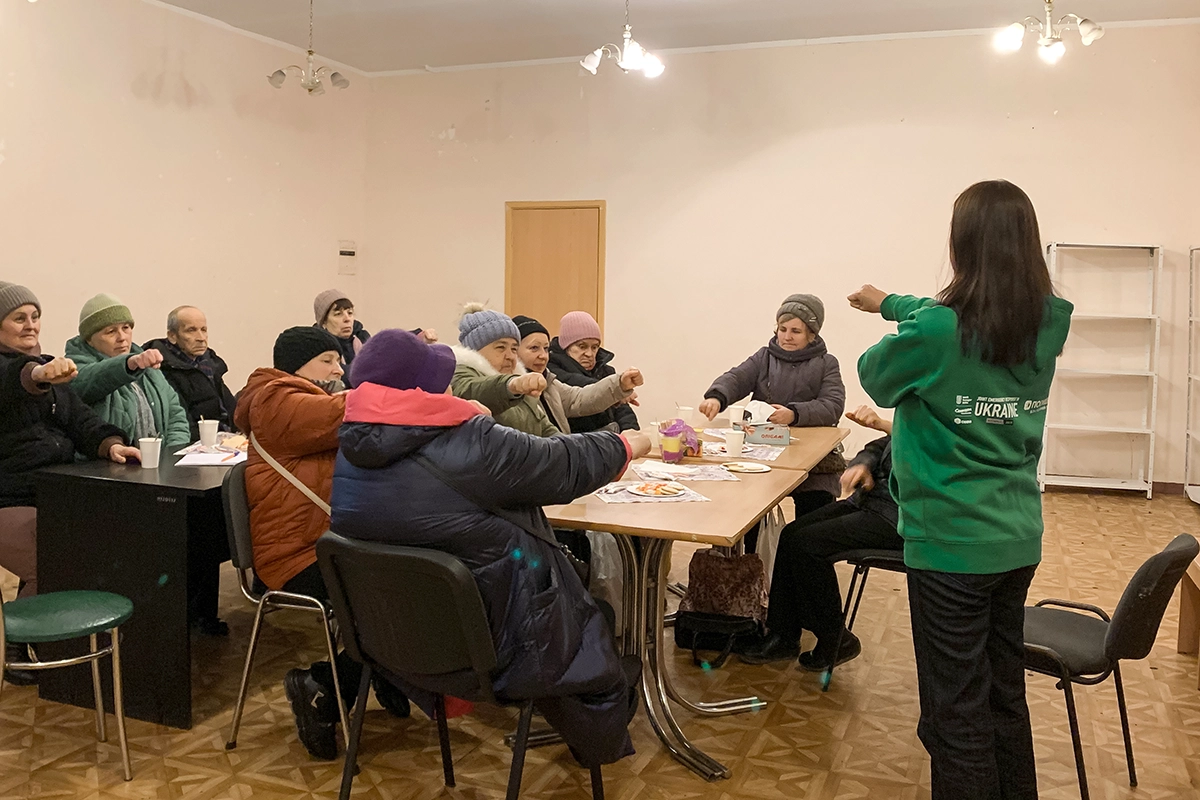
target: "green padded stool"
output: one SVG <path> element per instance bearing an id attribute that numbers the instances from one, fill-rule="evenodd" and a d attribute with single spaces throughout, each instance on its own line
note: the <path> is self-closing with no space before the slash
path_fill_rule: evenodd
<path id="1" fill-rule="evenodd" d="M 99 659 L 111 654 L 114 706 L 126 782 L 132 778 L 125 727 L 119 648 L 119 626 L 128 620 L 133 612 L 133 602 L 122 596 L 102 591 L 61 591 L 0 603 L 0 666 L 23 670 L 53 669 L 90 662 L 96 708 L 96 723 L 98 739 L 106 742 L 105 713 L 101 691 Z M 39 661 L 32 645 L 81 638 L 87 635 L 90 645 L 89 652 L 81 656 L 53 661 Z M 6 642 L 25 645 L 30 657 L 28 662 L 5 662 Z M 111 635 L 109 647 L 97 650 L 97 634 L 106 631 Z M 0 669 L 0 692 L 3 688 L 3 673 Z"/>

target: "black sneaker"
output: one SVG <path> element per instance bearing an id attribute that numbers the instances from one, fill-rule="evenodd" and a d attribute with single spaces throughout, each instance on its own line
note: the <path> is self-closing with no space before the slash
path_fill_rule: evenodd
<path id="1" fill-rule="evenodd" d="M 401 690 L 377 674 L 371 676 L 371 684 L 377 699 L 383 708 L 389 712 L 393 717 L 404 719 L 409 717 L 411 713 L 411 707 L 409 699 Z"/>
<path id="2" fill-rule="evenodd" d="M 323 760 L 335 760 L 338 755 L 336 735 L 336 723 L 330 720 L 330 707 L 333 711 L 333 719 L 337 719 L 335 698 L 313 678 L 308 670 L 292 669 L 286 675 L 284 681 L 285 693 L 293 711 L 300 740 L 312 757 Z"/>
<path id="3" fill-rule="evenodd" d="M 832 645 L 822 648 L 820 641 L 814 649 L 799 656 L 799 668 L 806 671 L 815 672 L 824 672 L 832 666 L 837 666 L 847 662 L 859 656 L 862 651 L 861 641 L 851 631 L 843 631 L 840 646 L 835 660 L 831 656 Z"/>
<path id="4" fill-rule="evenodd" d="M 758 665 L 779 661 L 788 661 L 795 660 L 800 654 L 798 641 L 790 641 L 777 634 L 771 634 L 746 650 L 738 656 L 743 663 Z"/>
<path id="5" fill-rule="evenodd" d="M 11 669 L 6 668 L 3 672 L 3 682 L 16 686 L 28 686 L 38 684 L 38 671 Z M 20 644 L 8 643 L 5 649 L 5 661 L 24 662 L 28 661 L 28 655 Z"/>
<path id="6" fill-rule="evenodd" d="M 202 635 L 213 637 L 228 637 L 230 632 L 227 623 L 219 618 L 215 617 L 201 617 L 192 621 L 191 627 Z"/>

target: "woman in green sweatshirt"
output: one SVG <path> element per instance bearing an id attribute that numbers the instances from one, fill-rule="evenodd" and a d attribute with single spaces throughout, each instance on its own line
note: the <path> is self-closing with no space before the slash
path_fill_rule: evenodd
<path id="1" fill-rule="evenodd" d="M 1023 669 L 1023 626 L 1026 595 L 1041 554 L 1041 498 L 1036 476 L 1051 381 L 1069 329 L 1072 304 L 1055 296 L 1042 252 L 1036 213 L 1025 192 L 1009 182 L 991 181 L 970 186 L 955 202 L 950 235 L 951 283 L 935 300 L 888 294 L 868 285 L 848 298 L 854 307 L 899 323 L 897 330 L 862 355 L 858 364 L 861 385 L 879 406 L 894 408 L 892 491 L 900 510 L 921 708 L 918 733 L 931 757 L 933 798 L 1036 798 L 1037 784 Z"/>

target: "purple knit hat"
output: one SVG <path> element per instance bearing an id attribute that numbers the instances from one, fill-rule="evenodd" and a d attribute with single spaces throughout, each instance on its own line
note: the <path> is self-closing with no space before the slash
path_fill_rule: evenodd
<path id="1" fill-rule="evenodd" d="M 353 376 L 355 384 L 372 383 L 400 390 L 420 389 L 430 394 L 442 394 L 450 384 L 456 365 L 456 359 L 450 347 L 439 344 L 429 345 L 410 332 L 398 329 L 386 329 L 372 335 L 353 361 Z"/>

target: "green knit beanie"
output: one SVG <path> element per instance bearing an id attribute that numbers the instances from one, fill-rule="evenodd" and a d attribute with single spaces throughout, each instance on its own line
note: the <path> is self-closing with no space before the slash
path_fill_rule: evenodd
<path id="1" fill-rule="evenodd" d="M 95 296 L 85 303 L 80 313 L 78 330 L 82 339 L 86 342 L 98 332 L 111 325 L 126 322 L 134 326 L 134 319 L 129 309 L 118 299 L 110 295 L 101 293 Z"/>

